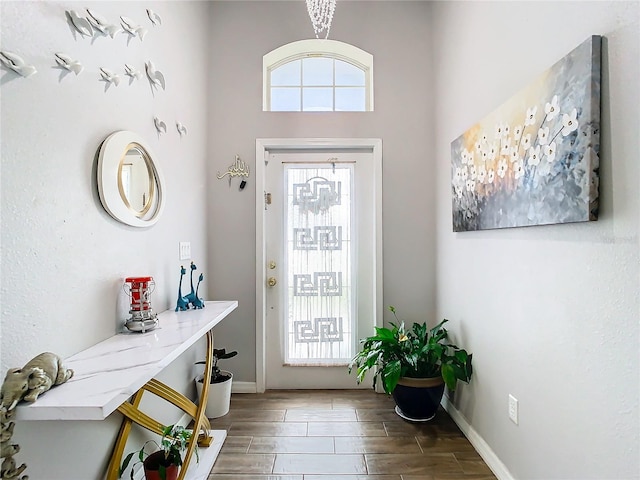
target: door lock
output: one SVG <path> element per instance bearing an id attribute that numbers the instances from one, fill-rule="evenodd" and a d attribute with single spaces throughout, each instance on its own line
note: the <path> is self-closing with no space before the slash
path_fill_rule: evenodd
<path id="1" fill-rule="evenodd" d="M 268 265 L 269 269 L 275 269 L 276 267 L 276 262 L 272 260 L 270 260 Z"/>
<path id="2" fill-rule="evenodd" d="M 277 283 L 277 281 L 275 277 L 269 277 L 267 281 L 268 286 L 270 287 L 274 287 Z"/>

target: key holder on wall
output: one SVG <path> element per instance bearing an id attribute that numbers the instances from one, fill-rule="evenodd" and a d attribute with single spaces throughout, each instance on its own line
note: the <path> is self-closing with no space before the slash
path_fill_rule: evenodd
<path id="1" fill-rule="evenodd" d="M 245 179 L 249 177 L 250 171 L 249 166 L 245 162 L 240 159 L 239 155 L 235 154 L 235 162 L 229 166 L 227 172 L 220 174 L 219 170 L 216 178 L 221 179 L 228 175 L 229 177 L 229 184 L 231 184 L 231 179 L 237 176 L 242 177 L 239 187 L 240 191 L 244 189 L 247 183 Z"/>

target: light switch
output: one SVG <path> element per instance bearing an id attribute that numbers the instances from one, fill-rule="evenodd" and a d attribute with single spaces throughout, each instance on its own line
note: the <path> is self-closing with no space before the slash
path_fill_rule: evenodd
<path id="1" fill-rule="evenodd" d="M 191 247 L 190 242 L 180 242 L 179 245 L 179 254 L 180 252 L 179 259 L 182 260 L 189 260 L 191 257 Z"/>

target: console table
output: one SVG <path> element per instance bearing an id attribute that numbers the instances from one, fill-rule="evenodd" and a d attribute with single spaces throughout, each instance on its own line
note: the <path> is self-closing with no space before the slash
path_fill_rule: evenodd
<path id="1" fill-rule="evenodd" d="M 65 366 L 74 370 L 74 376 L 64 384 L 53 388 L 32 404 L 21 404 L 17 407 L 16 420 L 103 420 L 117 409 L 124 417 L 113 451 L 107 473 L 107 480 L 116 480 L 124 449 L 133 423 L 140 425 L 160 435 L 162 424 L 138 409 L 143 394 L 147 392 L 157 395 L 183 411 L 193 419 L 193 432 L 178 479 L 206 480 L 226 437 L 226 430 L 211 430 L 209 421 L 204 414 L 209 390 L 209 383 L 204 381 L 202 392 L 197 406 L 183 395 L 155 379 L 156 375 L 205 335 L 207 340 L 205 379 L 210 376 L 212 368 L 213 336 L 212 329 L 239 305 L 237 301 L 210 301 L 205 303 L 205 309 L 176 312 L 169 310 L 158 315 L 159 325 L 154 330 L 144 333 L 121 333 L 64 360 Z M 190 461 L 197 444 L 201 447 L 198 463 Z"/>

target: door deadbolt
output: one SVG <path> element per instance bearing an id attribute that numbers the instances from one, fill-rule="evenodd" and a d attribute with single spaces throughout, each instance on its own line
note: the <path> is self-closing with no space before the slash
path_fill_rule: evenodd
<path id="1" fill-rule="evenodd" d="M 270 287 L 274 287 L 277 283 L 277 281 L 275 277 L 269 277 L 267 281 L 268 286 Z"/>
<path id="2" fill-rule="evenodd" d="M 269 269 L 275 269 L 276 267 L 276 262 L 272 260 L 271 260 L 268 265 Z"/>

